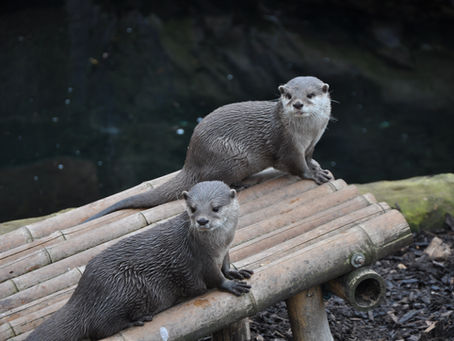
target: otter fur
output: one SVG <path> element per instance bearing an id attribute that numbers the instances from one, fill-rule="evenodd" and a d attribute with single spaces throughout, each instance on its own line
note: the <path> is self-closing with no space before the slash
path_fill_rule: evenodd
<path id="1" fill-rule="evenodd" d="M 268 167 L 273 167 L 277 169 L 303 178 L 312 179 L 319 184 L 326 182 L 331 178 L 327 170 L 323 170 L 317 162 L 312 159 L 314 148 L 325 130 L 330 119 L 331 103 L 328 84 L 314 77 L 297 77 L 278 87 L 281 96 L 278 101 L 254 101 L 235 103 L 220 107 L 205 117 L 195 128 L 191 138 L 183 168 L 174 178 L 152 190 L 121 200 L 91 217 L 87 221 L 117 210 L 127 208 L 150 208 L 176 199 L 180 193 L 200 181 L 220 180 L 229 185 L 238 184 L 245 178 Z"/>
<path id="2" fill-rule="evenodd" d="M 32 332 L 26 340 L 59 341 L 79 340 L 84 338 L 99 339 L 112 335 L 130 326 L 141 325 L 157 313 L 186 298 L 198 295 L 210 288 L 217 288 L 240 296 L 250 290 L 250 286 L 240 280 L 252 276 L 252 271 L 230 269 L 228 249 L 233 239 L 239 215 L 239 205 L 235 191 L 221 181 L 199 182 L 188 192 L 183 192 L 187 207 L 186 212 L 170 220 L 141 233 L 132 236 L 118 242 L 90 260 L 73 294 L 67 303 Z"/>

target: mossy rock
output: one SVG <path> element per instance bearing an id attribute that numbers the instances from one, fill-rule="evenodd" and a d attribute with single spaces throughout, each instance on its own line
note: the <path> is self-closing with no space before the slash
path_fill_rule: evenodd
<path id="1" fill-rule="evenodd" d="M 436 229 L 442 227 L 444 223 L 446 213 L 454 214 L 454 174 L 449 173 L 432 176 L 425 176 L 393 181 L 381 181 L 372 183 L 356 185 L 360 192 L 365 193 L 369 192 L 373 194 L 378 201 L 384 201 L 392 206 L 400 209 L 410 225 L 413 231 L 432 229 Z"/>

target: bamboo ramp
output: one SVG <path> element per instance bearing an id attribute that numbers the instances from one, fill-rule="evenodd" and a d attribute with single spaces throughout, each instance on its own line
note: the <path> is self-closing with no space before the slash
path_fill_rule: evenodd
<path id="1" fill-rule="evenodd" d="M 359 195 L 356 188 L 339 179 L 320 185 L 272 170 L 266 170 L 250 178 L 245 189 L 239 192 L 241 211 L 238 228 L 230 253 L 231 260 L 236 267 L 253 269 L 255 273 L 249 281 L 252 287 L 250 294 L 239 297 L 215 290 L 164 311 L 142 327 L 131 328 L 107 339 L 110 340 L 168 340 L 190 340 L 210 334 L 242 318 L 253 315 L 274 303 L 294 296 L 302 291 L 329 281 L 354 270 L 351 259 L 356 254 L 364 255 L 364 265 L 368 265 L 410 243 L 412 238 L 409 227 L 403 216 L 385 203 L 378 203 L 371 194 Z M 150 228 L 181 213 L 185 209 L 181 200 L 167 203 L 147 210 L 122 210 L 86 223 L 80 223 L 102 209 L 123 198 L 155 187 L 172 177 L 173 173 L 98 201 L 23 227 L 0 236 L 0 340 L 23 340 L 31 331 L 69 299 L 89 260 L 104 249 L 122 239 Z"/>

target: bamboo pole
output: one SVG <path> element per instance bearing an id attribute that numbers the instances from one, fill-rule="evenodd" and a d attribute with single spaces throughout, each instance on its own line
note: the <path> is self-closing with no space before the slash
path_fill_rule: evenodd
<path id="1" fill-rule="evenodd" d="M 13 321 L 29 316 L 34 313 L 52 305 L 55 305 L 62 301 L 66 302 L 70 298 L 76 287 L 76 284 L 66 288 L 59 291 L 53 293 L 43 298 L 33 301 L 10 310 L 2 314 L 2 318 L 0 322 L 8 324 L 14 323 Z"/>
<path id="2" fill-rule="evenodd" d="M 370 310 L 379 305 L 385 294 L 385 288 L 384 279 L 376 272 L 368 267 L 362 267 L 345 275 L 330 281 L 324 284 L 325 288 L 337 296 L 342 298 L 352 305 L 356 310 L 365 311 Z"/>
<path id="3" fill-rule="evenodd" d="M 140 229 L 142 225 L 132 226 L 133 220 L 132 214 L 138 210 L 122 210 L 86 223 L 55 231 L 49 235 L 41 238 L 5 251 L 0 254 L 0 262 L 3 264 L 13 261 L 33 252 L 41 252 L 41 260 L 45 258 L 45 253 L 42 249 L 51 245 L 54 245 L 77 236 L 102 227 L 108 224 L 112 225 L 107 229 L 112 229 L 123 230 L 123 225 L 127 223 L 130 229 Z M 167 219 L 182 212 L 184 208 L 181 201 L 173 201 L 141 212 L 146 219 L 147 223 L 150 224 Z M 249 193 L 260 193 L 265 194 L 282 188 L 296 182 L 295 177 L 285 177 L 281 176 L 259 184 L 253 188 L 249 188 L 241 192 L 240 201 L 253 199 L 255 197 Z M 265 175 L 260 177 L 261 180 L 266 179 Z M 89 238 L 93 242 L 97 239 Z M 268 172 L 267 173 L 269 177 L 272 173 Z M 104 235 L 110 236 L 109 233 Z"/>
<path id="4" fill-rule="evenodd" d="M 251 340 L 250 326 L 248 317 L 241 320 L 233 323 L 226 327 L 221 330 L 214 333 L 212 339 L 214 341 L 247 341 Z"/>
<path id="5" fill-rule="evenodd" d="M 337 277 L 354 269 L 349 260 L 354 253 L 360 252 L 365 255 L 364 264 L 368 264 L 385 255 L 394 252 L 411 241 L 411 233 L 409 228 L 401 214 L 394 209 L 376 217 L 355 225 L 344 231 L 340 231 L 322 237 L 289 251 L 279 259 L 274 259 L 257 269 L 250 282 L 252 289 L 250 294 L 239 297 L 217 291 L 211 292 L 165 311 L 157 315 L 152 322 L 148 323 L 143 327 L 129 329 L 120 333 L 116 340 L 146 340 L 160 337 L 160 327 L 165 328 L 169 334 L 169 340 L 188 340 L 203 336 L 213 332 L 225 325 L 251 315 L 278 301 L 288 298 L 303 290 L 320 284 Z M 32 320 L 28 328 L 21 320 L 10 322 L 17 334 L 33 328 L 36 322 L 34 316 L 41 318 L 51 313 L 51 309 L 37 311 L 35 315 L 29 316 Z M 192 321 L 187 324 L 181 321 Z M 15 326 L 19 326 L 17 332 Z M 381 232 L 377 233 L 378 228 Z"/>
<path id="6" fill-rule="evenodd" d="M 288 255 L 259 269 L 252 277 L 250 281 L 252 288 L 249 294 L 239 297 L 216 291 L 212 291 L 182 304 L 173 307 L 155 316 L 154 320 L 141 327 L 127 329 L 110 338 L 104 339 L 109 341 L 120 340 L 126 341 L 155 340 L 160 340 L 161 333 L 165 331 L 169 341 L 176 340 L 195 340 L 211 333 L 226 325 L 245 317 L 252 315 L 272 304 L 346 273 L 354 269 L 350 262 L 346 262 L 354 252 L 361 251 L 366 255 L 366 265 L 374 261 L 376 256 L 384 256 L 383 249 L 389 254 L 398 250 L 411 241 L 411 232 L 402 215 L 393 210 L 354 227 L 342 233 L 342 239 L 339 234 L 320 240 L 311 246 Z M 381 228 L 380 237 L 373 230 Z"/>
<path id="7" fill-rule="evenodd" d="M 259 235 L 255 238 L 232 248 L 230 251 L 230 257 L 233 262 L 241 261 L 241 267 L 250 266 L 258 267 L 264 256 L 269 261 L 274 258 L 286 253 L 290 249 L 298 248 L 303 244 L 324 236 L 330 233 L 335 233 L 341 230 L 345 230 L 354 224 L 364 220 L 369 219 L 385 212 L 389 207 L 385 204 L 373 204 L 344 215 L 320 225 L 313 225 L 312 220 L 306 221 L 298 222 L 273 231 L 263 235 Z M 249 263 L 244 265 L 246 258 Z"/>
<path id="8" fill-rule="evenodd" d="M 16 293 L 0 300 L 0 322 L 12 312 L 15 307 L 19 307 L 30 302 L 34 301 L 52 294 L 75 284 L 78 282 L 86 266 L 76 267 L 60 275 L 38 284 L 29 288 Z"/>
<path id="9" fill-rule="evenodd" d="M 66 212 L 59 214 L 48 219 L 27 225 L 3 235 L 0 241 L 0 252 L 2 252 L 50 234 L 55 231 L 76 225 L 87 219 L 96 213 L 120 200 L 135 194 L 143 192 L 158 185 L 175 176 L 178 172 L 175 172 L 150 181 L 148 181 L 127 190 L 117 193 L 108 197 Z"/>
<path id="10" fill-rule="evenodd" d="M 274 231 L 262 237 L 267 237 L 261 239 L 259 234 L 256 239 L 240 245 L 240 248 L 233 248 L 231 252 L 232 256 L 232 260 L 240 259 L 250 255 L 256 250 L 260 250 L 294 237 L 296 235 L 319 225 L 323 222 L 331 219 L 336 218 L 336 214 L 342 217 L 349 212 L 371 205 L 375 199 L 369 195 L 363 195 L 350 200 L 340 205 L 318 213 L 303 220 L 298 224 L 288 225 L 282 229 Z M 20 300 L 24 303 L 28 302 L 51 293 L 59 288 L 77 283 L 81 273 L 75 269 L 70 271 L 28 289 L 23 290 L 16 294 L 0 300 L 0 306 L 2 310 L 6 310 L 17 301 Z M 365 217 L 369 217 L 376 212 L 381 212 L 385 210 L 381 205 L 372 205 L 367 210 L 355 212 L 351 217 L 352 221 L 346 221 L 351 216 L 347 216 L 337 222 L 341 225 Z M 333 225 L 332 230 L 339 225 Z M 267 243 L 264 246 L 263 242 Z"/>
<path id="11" fill-rule="evenodd" d="M 143 214 L 139 212 L 131 216 L 129 216 L 119 221 L 101 227 L 57 244 L 46 247 L 5 264 L 0 265 L 0 278 L 9 279 L 26 273 L 30 271 L 58 261 L 80 252 L 86 250 L 113 239 L 146 226 L 147 222 Z"/>
<path id="12" fill-rule="evenodd" d="M 135 194 L 141 193 L 154 188 L 160 185 L 175 176 L 179 172 L 174 172 L 158 178 L 148 181 L 126 190 L 112 195 L 89 204 L 65 212 L 44 220 L 27 225 L 3 235 L 0 241 L 0 253 L 20 246 L 49 235 L 56 231 L 68 228 L 79 224 L 93 215 L 118 201 Z M 291 176 L 286 176 L 272 169 L 267 169 L 257 174 L 252 176 L 250 182 L 255 183 L 268 182 L 263 188 L 265 193 L 278 187 L 290 185 L 299 179 Z M 124 211 L 120 212 L 114 212 L 106 216 L 97 219 L 97 222 L 92 224 L 102 225 L 114 218 L 124 217 Z M 254 185 L 254 190 L 244 191 L 245 193 L 241 195 L 247 201 L 261 195 L 261 189 Z M 128 212 L 133 212 L 138 210 L 128 210 Z M 257 194 L 253 192 L 257 189 Z"/>
<path id="13" fill-rule="evenodd" d="M 0 284 L 0 297 L 6 297 L 18 291 L 23 290 L 58 275 L 66 272 L 68 268 L 70 268 L 83 265 L 96 254 L 101 251 L 109 245 L 117 241 L 115 240 L 80 253 L 75 254 L 65 259 L 42 268 L 12 279 L 11 280 Z M 258 226 L 252 226 L 245 229 L 239 230 L 235 239 L 234 246 L 246 240 L 241 240 L 243 234 L 250 228 L 254 229 L 249 235 L 258 236 L 260 235 L 259 231 L 254 230 Z M 314 213 L 318 206 L 317 205 L 313 206 L 310 205 L 299 211 L 304 214 L 305 211 L 307 216 L 309 216 Z M 368 195 L 355 200 L 363 201 L 366 203 L 372 200 Z M 344 213 L 342 206 L 338 206 L 338 213 Z M 315 220 L 314 223 L 321 222 L 321 220 Z M 319 216 L 323 214 L 322 212 L 316 214 Z M 325 216 L 329 218 L 329 214 Z M 285 223 L 280 225 L 285 226 Z M 311 226 L 315 226 L 313 223 Z"/>
<path id="14" fill-rule="evenodd" d="M 231 258 L 233 262 L 251 255 L 258 250 L 263 250 L 295 237 L 309 229 L 321 225 L 318 234 L 313 234 L 309 237 L 313 239 L 321 236 L 337 228 L 343 227 L 361 219 L 370 218 L 376 214 L 385 212 L 389 207 L 385 204 L 370 204 L 373 199 L 367 195 L 353 199 L 341 205 L 332 208 L 327 211 L 321 212 L 304 220 L 299 223 L 290 225 L 278 230 L 272 232 L 262 238 L 259 236 L 255 239 L 240 245 L 231 249 Z M 25 303 L 46 295 L 51 293 L 59 288 L 77 283 L 80 273 L 76 268 L 61 275 L 11 296 L 0 301 L 0 307 L 6 310 L 10 307 L 6 304 L 14 305 L 17 300 L 21 300 Z M 341 216 L 329 223 L 327 229 L 321 224 L 322 220 L 318 219 L 313 219 L 318 216 L 335 218 L 330 211 L 334 210 Z M 276 245 L 275 249 L 268 250 L 266 254 L 272 254 L 279 251 L 279 256 L 286 249 L 284 243 L 284 247 Z M 353 211 L 347 215 L 348 211 L 343 208 L 351 209 Z M 253 266 L 258 267 L 259 258 Z M 263 253 L 256 257 L 263 257 Z M 304 240 L 301 236 L 298 240 Z"/>
<path id="15" fill-rule="evenodd" d="M 51 314 L 63 306 L 66 302 L 66 300 L 61 300 L 40 310 L 31 313 L 26 316 L 23 316 L 9 322 L 5 323 L 0 326 L 0 339 L 3 340 L 16 336 L 31 330 L 35 328 L 40 324 Z"/>
<path id="16" fill-rule="evenodd" d="M 36 269 L 78 254 L 80 252 L 101 245 L 110 239 L 128 236 L 131 231 L 135 231 L 145 226 L 155 220 L 167 216 L 169 212 L 174 213 L 183 210 L 181 203 L 167 203 L 167 204 L 128 216 L 119 221 L 115 221 L 107 225 L 103 225 L 93 230 L 88 231 L 82 234 L 56 244 L 43 248 L 19 258 L 14 254 L 10 257 L 3 260 L 0 266 L 0 278 L 6 280 L 14 278 L 15 283 L 19 276 Z M 301 193 L 301 196 L 296 199 L 286 199 L 301 203 L 311 199 L 315 190 L 322 192 L 330 192 L 336 188 L 340 187 L 343 182 L 339 182 L 340 185 L 324 185 L 312 190 Z M 268 215 L 283 212 L 287 206 L 288 202 L 280 200 L 279 204 L 274 205 L 273 209 L 268 210 Z M 2 293 L 2 288 L 6 286 L 10 288 L 6 291 L 10 294 L 14 286 L 9 284 L 0 283 L 0 298 L 4 297 Z M 284 191 L 275 191 L 277 198 L 285 197 L 288 193 Z M 291 218 L 296 219 L 290 214 L 286 214 L 284 219 L 279 219 L 284 223 L 286 218 Z M 265 212 L 261 215 L 255 215 L 254 219 L 263 219 Z M 351 186 L 349 195 L 357 194 Z M 324 206 L 328 205 L 332 202 L 327 200 Z M 168 211 L 163 208 L 171 206 Z M 161 211 L 166 213 L 156 213 Z M 250 218 L 250 222 L 254 222 Z M 79 263 L 76 265 L 83 265 Z"/>
<path id="17" fill-rule="evenodd" d="M 306 195 L 309 199 L 309 201 L 304 205 L 294 207 L 291 209 L 285 209 L 288 207 L 287 202 L 281 202 L 261 212 L 263 214 L 254 216 L 255 220 L 247 219 L 248 225 L 243 225 L 247 223 L 240 218 L 240 226 L 248 226 L 239 229 L 236 233 L 234 244 L 241 243 L 254 238 L 259 235 L 270 232 L 278 226 L 293 223 L 316 213 L 338 205 L 353 198 L 357 195 L 357 189 L 353 186 L 348 186 L 340 190 L 330 193 L 321 200 L 310 200 L 310 196 Z M 304 202 L 306 200 L 300 197 L 300 200 Z M 331 188 L 327 186 L 326 188 Z"/>
<path id="18" fill-rule="evenodd" d="M 267 193 L 262 193 L 265 191 L 261 191 L 262 195 L 254 200 L 250 200 L 245 202 L 242 201 L 241 191 L 239 196 L 240 204 L 240 208 L 241 216 L 245 217 L 247 215 L 269 206 L 271 206 L 277 202 L 277 197 L 280 200 L 286 200 L 290 198 L 296 198 L 305 195 L 308 191 L 313 190 L 311 195 L 314 196 L 319 192 L 322 196 L 323 192 L 327 192 L 338 189 L 335 187 L 339 186 L 339 189 L 346 186 L 344 180 L 337 180 L 334 182 L 330 182 L 320 186 L 309 180 L 302 180 L 292 183 L 292 186 L 282 186 Z M 315 189 L 319 188 L 322 187 L 321 191 L 315 191 Z M 335 188 L 325 189 L 330 186 Z M 248 191 L 250 192 L 257 193 L 254 191 Z"/>
<path id="19" fill-rule="evenodd" d="M 287 307 L 292 330 L 293 340 L 298 341 L 334 341 L 330 331 L 322 293 L 320 286 L 316 286 L 305 290 L 293 296 L 286 300 Z"/>
<path id="20" fill-rule="evenodd" d="M 89 239 L 92 243 L 99 239 L 101 243 L 102 238 L 114 238 L 113 236 L 126 233 L 141 228 L 146 225 L 162 221 L 172 217 L 182 212 L 184 208 L 181 201 L 173 201 L 135 214 L 136 210 L 129 210 L 116 212 L 111 216 L 107 216 L 79 225 L 74 226 L 63 230 L 56 231 L 45 237 L 35 240 L 30 243 L 21 245 L 13 249 L 4 252 L 0 254 L 0 268 L 8 263 L 36 252 L 40 251 L 44 248 L 48 250 L 52 246 L 73 238 L 78 237 L 82 239 Z M 136 219 L 141 215 L 146 219 Z M 106 217 L 110 219 L 102 219 Z"/>
<path id="21" fill-rule="evenodd" d="M 244 180 L 248 187 L 240 190 L 238 194 L 238 198 L 242 204 L 260 198 L 264 195 L 280 188 L 289 186 L 296 182 L 301 180 L 300 178 L 274 170 L 275 169 L 270 169 L 259 173 L 251 177 L 252 179 L 252 183 L 248 184 L 249 180 Z"/>

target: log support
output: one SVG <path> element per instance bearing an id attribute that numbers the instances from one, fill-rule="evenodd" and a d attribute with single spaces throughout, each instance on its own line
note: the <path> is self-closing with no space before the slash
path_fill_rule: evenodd
<path id="1" fill-rule="evenodd" d="M 249 322 L 249 318 L 246 318 L 231 324 L 227 327 L 213 334 L 213 341 L 251 341 L 251 336 Z"/>
<path id="2" fill-rule="evenodd" d="M 316 286 L 303 291 L 286 300 L 291 326 L 294 341 L 334 341 L 330 331 L 322 295 L 322 291 L 320 286 Z"/>

